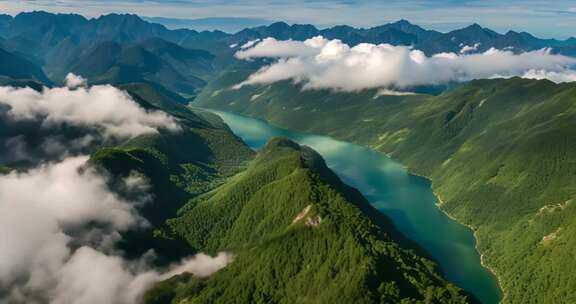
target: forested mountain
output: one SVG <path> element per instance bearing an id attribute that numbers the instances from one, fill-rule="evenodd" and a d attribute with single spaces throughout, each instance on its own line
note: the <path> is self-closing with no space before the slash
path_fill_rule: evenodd
<path id="1" fill-rule="evenodd" d="M 414 303 L 464 303 L 470 300 L 461 292 L 434 273 L 434 264 L 397 245 L 398 235 L 385 217 L 371 206 L 358 191 L 343 184 L 335 174 L 327 168 L 321 156 L 309 148 L 300 146 L 286 139 L 277 138 L 270 141 L 244 171 L 216 189 L 192 200 L 180 210 L 178 217 L 168 221 L 167 234 L 174 238 L 183 238 L 195 249 L 216 253 L 221 250 L 235 252 L 234 263 L 206 280 L 183 274 L 161 283 L 147 294 L 145 303 L 305 303 L 309 302 L 330 303 L 397 303 L 403 301 Z"/>
<path id="2" fill-rule="evenodd" d="M 195 48 L 196 38 L 206 41 L 219 38 L 220 34 L 216 32 L 199 33 L 191 30 L 168 30 L 163 25 L 149 23 L 134 15 L 124 15 L 112 14 L 93 19 L 87 19 L 82 16 L 73 14 L 54 14 L 43 12 L 20 13 L 13 18 L 6 18 L 2 30 L 0 25 L 0 35 L 4 37 L 0 42 L 0 46 L 9 51 L 23 54 L 41 66 L 54 82 L 59 83 L 68 72 L 74 71 L 86 74 L 82 76 L 96 83 L 107 81 L 113 83 L 123 83 L 128 81 L 159 80 L 175 91 L 191 95 L 209 79 L 215 72 L 214 56 L 203 50 Z M 138 60 L 143 60 L 139 66 L 134 63 Z M 96 67 L 99 73 L 89 70 Z M 144 65 L 149 66 L 142 70 Z M 212 43 L 204 42 L 204 45 Z"/>
<path id="3" fill-rule="evenodd" d="M 234 257 L 227 266 L 207 277 L 186 273 L 159 279 L 145 296 L 145 303 L 474 303 L 478 300 L 446 280 L 428 253 L 405 238 L 361 193 L 342 182 L 315 151 L 284 138 L 273 139 L 262 151 L 254 152 L 217 116 L 195 107 L 223 110 L 263 119 L 285 128 L 324 135 L 364 145 L 390 156 L 417 174 L 430 178 L 443 212 L 474 229 L 483 263 L 497 275 L 504 294 L 503 303 L 576 303 L 576 276 L 569 270 L 575 268 L 576 228 L 576 83 L 555 83 L 550 81 L 509 78 L 479 79 L 460 70 L 484 70 L 484 61 L 473 59 L 444 72 L 420 52 L 409 54 L 409 48 L 399 48 L 403 59 L 415 55 L 427 68 L 414 72 L 454 73 L 445 80 L 416 83 L 414 93 L 389 90 L 396 85 L 325 89 L 310 87 L 297 73 L 287 81 L 261 81 L 270 84 L 237 86 L 274 59 L 255 57 L 243 62 L 233 55 L 245 45 L 271 36 L 279 40 L 305 40 L 319 35 L 354 46 L 363 43 L 411 46 L 429 56 L 445 52 L 444 57 L 483 52 L 495 48 L 502 51 L 502 63 L 514 54 L 546 48 L 550 50 L 513 60 L 520 68 L 511 65 L 512 76 L 528 72 L 538 79 L 550 76 L 546 67 L 558 68 L 549 73 L 566 81 L 575 79 L 570 64 L 575 59 L 553 54 L 576 55 L 576 39 L 541 39 L 524 32 L 498 33 L 476 24 L 446 33 L 424 29 L 405 20 L 365 29 L 342 25 L 321 29 L 312 25 L 277 23 L 245 29 L 232 34 L 219 31 L 171 30 L 133 15 L 111 14 L 89 19 L 80 15 L 33 12 L 0 16 L 0 176 L 18 180 L 34 170 L 41 171 L 64 159 L 81 155 L 90 160 L 76 171 L 92 173 L 103 181 L 99 188 L 119 190 L 134 176 L 146 181 L 147 201 L 132 208 L 149 225 L 138 230 L 115 230 L 101 223 L 87 222 L 91 232 L 114 232 L 104 253 L 124 261 L 143 259 L 153 250 L 157 259 L 145 265 L 162 269 L 189 256 L 203 252 L 213 255 L 224 252 Z M 92 241 L 74 222 L 61 229 L 57 216 L 54 230 L 67 238 L 63 246 L 69 260 L 77 248 Z M 5 283 L 0 275 L 0 300 L 38 295 L 23 288 L 10 288 L 33 277 L 29 274 Z M 319 79 L 333 66 L 302 57 L 282 58 L 280 62 L 297 61 L 296 67 Z M 525 68 L 540 55 L 553 61 L 542 69 Z M 351 66 L 367 58 L 359 56 L 347 61 Z M 337 76 L 356 70 L 336 68 Z M 118 190 L 106 198 L 125 195 Z M 65 192 L 66 185 L 52 192 Z"/>
<path id="4" fill-rule="evenodd" d="M 181 104 L 179 96 L 159 86 L 147 83 L 129 83 L 117 87 L 125 90 L 136 104 L 150 115 L 160 111 L 177 123 L 178 128 L 162 125 L 154 132 L 141 134 L 127 139 L 108 137 L 100 130 L 91 128 L 88 124 L 65 120 L 51 125 L 39 115 L 14 121 L 10 103 L 0 108 L 0 148 L 0 174 L 8 174 L 11 168 L 23 172 L 72 155 L 91 154 L 84 170 L 92 168 L 107 178 L 110 189 L 123 189 L 125 181 L 136 176 L 146 181 L 149 200 L 146 204 L 136 206 L 137 212 L 149 224 L 143 228 L 123 232 L 115 236 L 118 240 L 115 249 L 127 260 L 139 258 L 154 250 L 154 265 L 161 267 L 200 252 L 215 253 L 224 250 L 235 257 L 225 270 L 207 278 L 194 276 L 189 273 L 167 278 L 146 294 L 146 303 L 165 303 L 186 299 L 193 302 L 224 302 L 264 301 L 268 303 L 321 301 L 394 302 L 402 300 L 418 303 L 470 303 L 476 300 L 443 278 L 435 263 L 420 249 L 400 235 L 383 215 L 374 209 L 358 191 L 346 185 L 327 167 L 319 154 L 285 139 L 275 139 L 257 157 L 217 116 L 207 113 L 196 113 Z M 68 84 L 68 88 L 45 89 L 37 94 L 94 94 L 109 98 L 127 98 L 122 94 L 113 96 L 111 86 L 79 87 Z M 0 299 L 15 299 L 11 294 L 0 288 Z M 68 103 L 67 117 L 74 117 L 66 95 L 59 101 Z M 112 115 L 104 119 L 105 124 L 115 120 Z M 242 280 L 231 288 L 231 280 L 236 281 L 240 276 Z M 25 150 L 27 158 L 19 159 L 7 156 L 22 156 Z M 118 105 L 117 112 L 127 111 Z M 84 102 L 74 97 L 73 103 Z"/>
<path id="5" fill-rule="evenodd" d="M 23 57 L 0 48 L 0 83 L 7 83 L 13 80 L 27 80 L 36 81 L 45 84 L 50 84 L 50 81 L 43 72 L 41 68 Z"/>
<path id="6" fill-rule="evenodd" d="M 185 49 L 171 43 L 159 39 L 155 39 L 136 44 L 122 44 L 114 42 L 103 42 L 88 50 L 70 65 L 70 71 L 87 78 L 91 83 L 108 83 L 117 84 L 146 81 L 162 85 L 173 91 L 193 96 L 199 89 L 205 85 L 205 81 L 193 74 L 205 76 L 213 73 L 212 64 L 213 56 L 205 51 Z"/>
<path id="7" fill-rule="evenodd" d="M 555 84 L 546 80 L 509 79 L 475 80 L 438 96 L 420 94 L 404 96 L 379 95 L 376 89 L 356 93 L 337 93 L 326 90 L 305 90 L 287 81 L 264 86 L 247 87 L 237 90 L 223 90 L 247 76 L 242 71 L 224 76 L 211 84 L 197 100 L 198 105 L 258 117 L 287 128 L 329 136 L 366 145 L 397 159 L 417 173 L 431 178 L 435 191 L 442 200 L 441 208 L 475 230 L 481 252 L 487 265 L 496 271 L 505 294 L 504 303 L 546 303 L 551 300 L 568 303 L 576 300 L 572 291 L 576 283 L 576 277 L 563 269 L 574 267 L 571 250 L 576 244 L 571 236 L 576 228 L 573 220 L 576 215 L 574 207 L 576 138 L 573 131 L 576 127 L 576 87 L 573 83 Z"/>

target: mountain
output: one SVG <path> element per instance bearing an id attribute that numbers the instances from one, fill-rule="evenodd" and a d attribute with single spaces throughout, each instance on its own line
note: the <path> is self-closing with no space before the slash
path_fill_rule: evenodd
<path id="1" fill-rule="evenodd" d="M 351 45 L 354 45 L 365 42 L 372 43 L 385 43 L 407 45 L 415 43 L 418 37 L 416 33 L 423 35 L 425 31 L 419 32 L 416 26 L 408 26 L 406 21 L 402 21 L 395 24 L 386 25 L 369 29 L 358 29 L 348 26 L 336 26 L 328 29 L 320 30 L 312 25 L 303 25 L 297 24 L 289 25 L 283 22 L 277 22 L 267 26 L 263 26 L 245 29 L 229 37 L 227 41 L 232 44 L 240 44 L 246 41 L 271 37 L 281 40 L 286 40 L 290 39 L 297 40 L 305 40 L 316 36 L 321 35 L 329 39 L 339 39 Z"/>
<path id="2" fill-rule="evenodd" d="M 27 13 L 21 13 L 17 15 L 11 20 L 7 33 L 6 38 L 21 37 L 34 42 L 41 48 L 53 47 L 63 39 L 70 35 L 84 30 L 88 21 L 82 16 L 74 14 L 54 14 L 41 11 Z"/>
<path id="3" fill-rule="evenodd" d="M 211 61 L 214 57 L 205 51 L 201 51 L 184 49 L 176 45 L 157 39 L 137 44 L 122 44 L 115 42 L 103 42 L 90 49 L 71 65 L 70 71 L 86 78 L 92 83 L 107 83 L 118 84 L 134 82 L 148 82 L 157 83 L 171 90 L 188 95 L 195 95 L 200 88 L 205 85 L 205 81 L 194 75 L 192 71 L 196 71 L 200 74 L 211 74 Z"/>
<path id="4" fill-rule="evenodd" d="M 12 16 L 3 14 L 0 14 L 0 36 L 4 36 L 7 32 L 10 24 L 12 21 Z"/>
<path id="5" fill-rule="evenodd" d="M 575 302 L 573 287 L 576 283 L 576 276 L 564 270 L 576 267 L 574 259 L 569 259 L 576 244 L 571 236 L 576 230 L 575 180 L 576 114 L 576 83 L 555 84 L 547 80 L 507 79 L 475 80 L 437 96 L 419 94 L 404 96 L 380 95 L 376 90 L 348 93 L 314 90 L 304 90 L 288 81 L 265 86 L 245 87 L 239 90 L 220 90 L 246 78 L 246 71 L 237 71 L 223 76 L 209 85 L 196 101 L 201 106 L 253 116 L 287 128 L 315 134 L 322 134 L 368 146 L 398 160 L 416 173 L 431 178 L 435 192 L 442 201 L 441 208 L 459 221 L 474 229 L 485 264 L 496 272 L 505 295 L 503 303 L 524 303 Z"/>
<path id="6" fill-rule="evenodd" d="M 158 255 L 157 263 L 164 264 L 175 261 L 191 253 L 191 248 L 182 240 L 161 239 L 154 236 L 154 229 L 160 227 L 166 220 L 175 216 L 177 211 L 190 199 L 214 188 L 228 178 L 243 169 L 244 163 L 253 157 L 253 152 L 214 115 L 197 114 L 181 104 L 182 97 L 157 85 L 145 83 L 130 83 L 118 87 L 127 92 L 140 107 L 148 111 L 162 111 L 177 121 L 181 129 L 177 132 L 161 129 L 156 133 L 149 133 L 128 139 L 105 137 L 100 130 L 94 130 L 81 124 L 63 122 L 46 127 L 46 119 L 13 120 L 6 114 L 6 106 L 0 107 L 0 174 L 5 173 L 10 167 L 21 172 L 72 155 L 91 155 L 89 163 L 111 177 L 111 184 L 120 183 L 126 177 L 138 172 L 145 176 L 150 187 L 150 202 L 139 207 L 139 213 L 152 225 L 146 229 L 124 232 L 120 247 L 128 259 L 140 257 L 152 248 Z M 0 303 L 5 295 L 0 287 Z"/>
<path id="7" fill-rule="evenodd" d="M 527 33 L 519 33 L 511 31 L 505 34 L 500 34 L 476 24 L 446 33 L 424 29 L 405 20 L 369 28 L 356 28 L 344 25 L 323 29 L 307 24 L 297 24 L 289 25 L 283 22 L 278 22 L 267 25 L 246 28 L 234 34 L 230 34 L 220 31 L 197 31 L 189 29 L 181 29 L 171 30 L 160 24 L 148 22 L 136 15 L 126 14 L 111 14 L 89 19 L 73 14 L 53 14 L 39 11 L 19 14 L 12 18 L 8 16 L 0 18 L 0 33 L 5 39 L 4 45 L 11 45 L 8 50 L 25 54 L 44 67 L 49 75 L 61 76 L 61 71 L 57 71 L 62 59 L 77 58 L 83 51 L 103 42 L 111 41 L 119 43 L 136 43 L 153 38 L 159 38 L 186 48 L 207 50 L 217 57 L 215 63 L 218 68 L 224 68 L 237 61 L 233 60 L 234 49 L 229 49 L 230 45 L 240 46 L 248 41 L 270 37 L 281 39 L 303 40 L 319 35 L 332 39 L 339 39 L 351 45 L 362 43 L 387 43 L 397 45 L 409 45 L 430 55 L 443 52 L 458 52 L 465 46 L 477 48 L 471 52 L 481 52 L 491 48 L 510 49 L 515 52 L 529 51 L 548 47 L 559 53 L 570 55 L 576 54 L 576 39 L 559 40 L 551 39 L 539 39 Z M 55 76 L 52 80 L 61 81 Z"/>
<path id="8" fill-rule="evenodd" d="M 376 44 L 385 43 L 396 45 L 410 45 L 417 49 L 424 51 L 428 55 L 445 52 L 453 52 L 457 53 L 465 46 L 477 46 L 476 50 L 470 50 L 474 52 L 482 52 L 491 48 L 504 49 L 510 49 L 515 52 L 524 52 L 548 47 L 562 54 L 571 55 L 575 54 L 574 49 L 575 40 L 571 39 L 564 40 L 546 39 L 539 39 L 525 32 L 521 33 L 510 31 L 505 34 L 500 34 L 477 24 L 445 33 L 424 29 L 405 20 L 400 20 L 396 22 L 365 29 L 342 25 L 320 30 L 311 25 L 288 24 L 280 22 L 269 25 L 246 29 L 226 38 L 229 44 L 241 45 L 247 41 L 272 37 L 282 40 L 290 39 L 297 40 L 304 40 L 320 35 L 330 39 L 338 39 L 350 45 L 356 45 L 360 43 L 372 43 Z"/>
<path id="9" fill-rule="evenodd" d="M 178 45 L 159 38 L 151 38 L 142 42 L 141 44 L 145 49 L 159 57 L 165 62 L 169 64 L 181 74 L 187 77 L 195 77 L 203 79 L 210 79 L 218 72 L 215 63 L 215 56 L 208 51 L 197 49 L 184 48 Z"/>
<path id="10" fill-rule="evenodd" d="M 48 85 L 51 83 L 44 73 L 41 68 L 24 58 L 16 54 L 12 53 L 0 48 L 0 83 L 6 83 L 17 80 L 18 81 L 27 80 L 36 81 Z"/>
<path id="11" fill-rule="evenodd" d="M 74 14 L 53 14 L 40 11 L 17 14 L 14 18 L 6 16 L 0 18 L 0 47 L 10 52 L 22 55 L 42 68 L 51 81 L 59 83 L 74 64 L 86 60 L 91 61 L 88 52 L 105 43 L 120 43 L 124 49 L 135 44 L 149 43 L 156 44 L 172 44 L 161 46 L 163 53 L 154 55 L 161 57 L 163 63 L 169 63 L 170 67 L 161 65 L 166 72 L 161 73 L 162 77 L 173 80 L 178 84 L 168 88 L 191 95 L 201 86 L 196 77 L 208 82 L 220 71 L 234 67 L 238 62 L 233 56 L 238 47 L 249 41 L 269 37 L 280 39 L 304 40 L 320 35 L 330 39 L 339 39 L 350 45 L 356 45 L 360 43 L 389 44 L 411 46 L 424 52 L 428 55 L 444 52 L 459 52 L 465 47 L 471 52 L 482 52 L 491 48 L 508 49 L 516 53 L 544 48 L 551 48 L 553 52 L 569 55 L 576 55 L 576 39 L 558 40 L 537 38 L 527 33 L 509 32 L 505 34 L 500 34 L 476 24 L 446 33 L 424 29 L 405 20 L 365 29 L 341 25 L 321 30 L 310 24 L 289 24 L 282 22 L 247 28 L 233 34 L 229 34 L 221 31 L 198 31 L 187 29 L 171 30 L 160 24 L 148 22 L 136 15 L 126 14 L 110 14 L 90 19 Z M 142 72 L 135 69 L 117 68 L 100 79 L 125 79 L 141 81 L 149 78 L 134 75 Z M 188 52 L 178 48 L 191 49 L 195 59 L 175 60 L 174 52 L 181 53 Z M 213 55 L 213 60 L 206 54 L 200 54 L 198 50 L 206 51 Z M 191 85 L 182 83 L 182 78 L 190 79 Z M 166 42 L 159 43 L 160 39 Z"/>
<path id="12" fill-rule="evenodd" d="M 435 263 L 420 255 L 427 255 L 398 233 L 385 216 L 372 207 L 358 191 L 344 184 L 326 165 L 321 156 L 311 149 L 281 138 L 272 140 L 256 157 L 214 114 L 194 112 L 174 101 L 167 92 L 158 90 L 148 84 L 136 83 L 122 86 L 146 109 L 163 110 L 177 118 L 183 130 L 179 132 L 142 135 L 116 146 L 100 148 L 91 155 L 90 164 L 106 172 L 116 181 L 137 172 L 148 180 L 154 201 L 140 208 L 140 213 L 153 225 L 149 230 L 125 233 L 121 247 L 128 257 L 141 255 L 152 247 L 164 263 L 176 260 L 185 255 L 201 251 L 211 253 L 225 250 L 236 256 L 231 264 L 207 279 L 200 279 L 185 273 L 162 282 L 146 294 L 146 303 L 161 303 L 178 302 L 183 298 L 204 303 L 215 302 L 250 302 L 266 299 L 270 303 L 306 297 L 316 302 L 330 302 L 336 299 L 364 301 L 398 301 L 402 299 L 414 302 L 468 303 L 476 300 L 441 277 Z"/>
<path id="13" fill-rule="evenodd" d="M 127 233 L 121 247 L 126 252 L 128 257 L 138 257 L 153 248 L 160 257 L 160 261 L 166 263 L 190 254 L 193 250 L 181 239 L 172 239 L 158 238 L 153 230 L 162 226 L 167 219 L 176 216 L 178 210 L 190 199 L 212 189 L 234 174 L 238 173 L 243 167 L 244 162 L 252 158 L 253 152 L 221 122 L 215 116 L 208 119 L 191 111 L 176 100 L 172 101 L 170 95 L 147 84 L 135 83 L 123 86 L 135 99 L 140 105 L 148 109 L 162 110 L 177 118 L 183 130 L 176 133 L 162 133 L 139 136 L 116 146 L 103 147 L 94 151 L 90 160 L 91 164 L 107 172 L 117 180 L 137 172 L 145 176 L 151 187 L 150 191 L 153 195 L 153 201 L 140 209 L 141 214 L 153 225 L 148 230 Z"/>
<path id="14" fill-rule="evenodd" d="M 386 218 L 369 204 L 358 191 L 345 185 L 325 164 L 321 156 L 311 149 L 282 138 L 276 138 L 271 140 L 243 172 L 214 190 L 191 201 L 182 209 L 177 218 L 169 220 L 167 233 L 186 240 L 193 248 L 213 253 L 223 250 L 234 252 L 234 261 L 221 271 L 206 279 L 185 275 L 174 277 L 160 284 L 147 294 L 145 303 L 276 303 L 287 302 L 294 303 L 311 301 L 318 303 L 361 303 L 409 301 L 413 303 L 435 302 L 442 303 L 464 303 L 468 300 L 462 292 L 439 277 L 430 262 L 399 246 L 394 239 L 397 234 Z"/>
<path id="15" fill-rule="evenodd" d="M 229 33 L 235 33 L 242 30 L 242 29 L 267 25 L 273 23 L 273 21 L 259 18 L 231 17 L 213 17 L 194 19 L 168 18 L 162 17 L 142 17 L 143 20 L 153 23 L 158 23 L 163 25 L 170 29 L 179 29 L 186 28 L 198 31 L 208 31 L 217 30 Z"/>

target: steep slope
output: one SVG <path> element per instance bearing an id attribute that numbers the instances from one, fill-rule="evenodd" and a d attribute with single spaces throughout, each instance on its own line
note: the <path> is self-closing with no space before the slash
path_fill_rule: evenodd
<path id="1" fill-rule="evenodd" d="M 199 88 L 205 85 L 204 81 L 191 73 L 182 74 L 178 71 L 185 71 L 187 67 L 191 70 L 196 66 L 209 66 L 211 55 L 205 52 L 187 50 L 168 43 L 155 42 L 151 41 L 144 44 L 122 44 L 114 42 L 104 42 L 87 51 L 77 59 L 70 69 L 73 73 L 84 76 L 93 84 L 108 83 L 117 84 L 146 81 L 160 84 L 173 91 L 189 95 L 195 95 Z M 178 70 L 172 64 L 181 65 Z M 199 73 L 207 73 L 204 67 Z M 146 46 L 151 47 L 150 51 Z"/>
<path id="2" fill-rule="evenodd" d="M 576 267 L 575 260 L 570 257 L 576 244 L 571 236 L 576 230 L 576 210 L 573 203 L 576 191 L 576 138 L 574 133 L 576 117 L 576 84 L 557 84 L 544 80 L 508 79 L 476 80 L 436 97 L 424 95 L 400 96 L 378 96 L 376 90 L 357 93 L 334 93 L 327 91 L 303 91 L 287 81 L 267 86 L 226 90 L 242 77 L 243 71 L 216 80 L 198 99 L 199 105 L 256 116 L 282 126 L 308 132 L 324 134 L 370 146 L 399 160 L 417 173 L 431 178 L 434 189 L 443 202 L 441 208 L 475 230 L 484 262 L 497 273 L 505 294 L 504 303 L 570 303 L 576 301 L 573 293 L 576 277 L 565 269 Z"/>
<path id="3" fill-rule="evenodd" d="M 215 117 L 209 120 L 194 113 L 174 100 L 167 94 L 148 84 L 132 83 L 121 87 L 129 92 L 143 108 L 165 111 L 177 119 L 183 130 L 176 132 L 162 132 L 158 134 L 142 135 L 113 147 L 104 147 L 93 152 L 90 162 L 116 178 L 124 178 L 136 172 L 146 177 L 150 185 L 150 191 L 153 195 L 152 201 L 141 208 L 140 213 L 152 224 L 150 229 L 128 233 L 122 246 L 128 256 L 139 256 L 153 247 L 160 258 L 159 262 L 173 261 L 192 252 L 190 247 L 177 239 L 166 239 L 155 236 L 153 229 L 162 226 L 165 220 L 175 216 L 177 211 L 190 199 L 213 188 L 243 168 L 246 161 L 252 158 L 253 152 L 222 123 Z"/>
<path id="4" fill-rule="evenodd" d="M 16 54 L 12 53 L 0 48 L 0 83 L 5 83 L 12 80 L 28 80 L 40 82 L 49 86 L 50 82 L 40 67 L 26 59 Z"/>
<path id="5" fill-rule="evenodd" d="M 13 18 L 1 18 L 0 23 L 0 35 L 4 37 L 4 41 L 0 41 L 0 46 L 12 52 L 20 53 L 41 65 L 52 79 L 58 83 L 69 71 L 68 67 L 77 60 L 87 50 L 92 48 L 101 43 L 110 41 L 122 44 L 128 44 L 140 42 L 155 38 L 160 38 L 190 48 L 215 48 L 214 43 L 221 48 L 227 48 L 227 46 L 216 42 L 226 33 L 216 32 L 204 32 L 200 33 L 192 30 L 168 30 L 163 25 L 146 22 L 136 15 L 124 14 L 110 14 L 91 19 L 75 14 L 55 14 L 40 11 L 21 13 Z M 207 71 L 201 69 L 200 74 L 204 75 Z M 183 66 L 182 71 L 188 68 Z"/>
<path id="6" fill-rule="evenodd" d="M 195 77 L 203 79 L 210 79 L 216 72 L 214 65 L 215 56 L 209 52 L 204 50 L 184 48 L 178 45 L 159 38 L 151 38 L 142 42 L 141 44 L 145 49 L 159 57 L 165 62 L 169 64 L 181 74 L 187 77 Z"/>
<path id="7" fill-rule="evenodd" d="M 308 148 L 300 146 L 286 139 L 277 138 L 270 141 L 246 170 L 216 189 L 193 200 L 180 210 L 178 217 L 168 222 L 169 230 L 165 233 L 184 238 L 193 248 L 210 252 L 225 250 L 235 254 L 234 261 L 224 269 L 206 280 L 185 275 L 170 279 L 148 293 L 146 303 L 325 303 L 422 302 L 463 303 L 467 301 L 465 294 L 439 277 L 433 263 L 399 246 L 394 239 L 399 237 L 385 217 L 377 211 L 355 190 L 345 185 L 326 166 L 319 154 Z"/>
<path id="8" fill-rule="evenodd" d="M 7 32 L 11 22 L 12 22 L 12 16 L 3 14 L 0 14 L 0 37 L 6 35 Z"/>

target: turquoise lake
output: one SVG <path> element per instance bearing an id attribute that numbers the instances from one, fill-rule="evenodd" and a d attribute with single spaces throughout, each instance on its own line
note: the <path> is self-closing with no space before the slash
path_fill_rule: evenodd
<path id="1" fill-rule="evenodd" d="M 321 154 L 330 168 L 339 175 L 343 181 L 361 191 L 374 207 L 389 217 L 401 232 L 429 252 L 439 264 L 442 271 L 450 281 L 473 294 L 484 304 L 498 303 L 501 298 L 501 293 L 494 275 L 480 264 L 480 256 L 475 247 L 475 239 L 471 230 L 451 219 L 436 206 L 437 200 L 432 191 L 430 183 L 427 179 L 410 174 L 403 166 L 384 155 L 365 147 L 333 139 L 329 137 L 305 134 L 279 128 L 260 120 L 225 112 L 212 111 L 223 119 L 237 136 L 241 137 L 251 148 L 257 150 L 264 146 L 269 139 L 279 136 L 287 137 L 301 144 L 310 146 Z"/>

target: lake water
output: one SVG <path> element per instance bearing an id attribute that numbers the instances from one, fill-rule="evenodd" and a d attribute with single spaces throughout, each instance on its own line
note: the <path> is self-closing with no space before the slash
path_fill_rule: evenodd
<path id="1" fill-rule="evenodd" d="M 389 217 L 401 232 L 424 248 L 436 259 L 445 275 L 450 281 L 473 294 L 483 303 L 498 303 L 501 297 L 496 278 L 485 268 L 481 265 L 479 254 L 475 248 L 475 239 L 471 230 L 467 227 L 456 222 L 440 211 L 436 205 L 437 200 L 432 191 L 430 182 L 424 178 L 410 174 L 403 166 L 384 155 L 362 146 L 336 140 L 329 137 L 305 134 L 278 128 L 260 120 L 225 112 L 213 111 L 225 121 L 236 135 L 240 137 L 252 148 L 257 150 L 264 146 L 269 139 L 279 136 L 287 137 L 301 144 L 310 146 L 321 154 L 330 168 L 338 174 L 343 181 L 361 191 L 371 204 Z"/>

